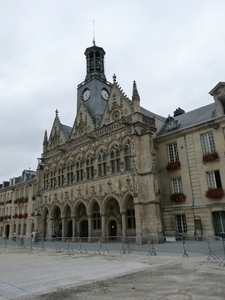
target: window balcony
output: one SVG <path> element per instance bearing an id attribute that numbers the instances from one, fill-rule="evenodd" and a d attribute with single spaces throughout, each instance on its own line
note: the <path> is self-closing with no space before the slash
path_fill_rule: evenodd
<path id="1" fill-rule="evenodd" d="M 221 199 L 224 195 L 224 191 L 222 187 L 218 187 L 220 188 L 209 188 L 206 192 L 205 196 L 210 199 Z"/>
<path id="2" fill-rule="evenodd" d="M 186 195 L 183 193 L 175 193 L 171 195 L 170 200 L 177 203 L 181 203 L 186 201 Z"/>
<path id="3" fill-rule="evenodd" d="M 209 162 L 219 161 L 217 160 L 219 160 L 219 156 L 217 152 L 215 151 L 213 152 L 204 154 L 203 157 L 203 163 L 205 164 Z"/>
<path id="4" fill-rule="evenodd" d="M 180 161 L 177 161 L 173 162 L 168 163 L 167 167 L 166 165 L 166 168 L 168 172 L 178 170 L 176 169 L 180 169 L 181 165 Z"/>

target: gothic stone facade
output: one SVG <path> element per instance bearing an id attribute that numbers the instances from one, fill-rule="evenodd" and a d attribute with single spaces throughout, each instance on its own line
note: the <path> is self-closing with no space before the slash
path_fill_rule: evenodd
<path id="1" fill-rule="evenodd" d="M 0 188 L 0 232 L 1 236 L 10 236 L 15 229 L 19 235 L 30 237 L 31 230 L 37 229 L 41 236 L 48 238 L 53 236 L 66 237 L 95 237 L 169 235 L 225 235 L 225 199 L 223 190 L 225 179 L 224 163 L 225 129 L 225 82 L 218 83 L 209 93 L 215 98 L 213 103 L 186 113 L 179 108 L 168 119 L 141 108 L 136 82 L 133 83 L 132 99 L 128 99 L 120 87 L 114 74 L 112 83 L 107 81 L 104 71 L 104 60 L 105 50 L 95 45 L 86 49 L 86 78 L 77 88 L 77 111 L 73 126 L 62 125 L 57 111 L 49 137 L 45 131 L 43 146 L 43 151 L 38 166 L 35 178 L 18 182 L 13 182 Z M 17 219 L 6 217 L 20 213 L 21 218 Z M 27 202 L 15 201 L 19 198 L 28 198 Z"/>

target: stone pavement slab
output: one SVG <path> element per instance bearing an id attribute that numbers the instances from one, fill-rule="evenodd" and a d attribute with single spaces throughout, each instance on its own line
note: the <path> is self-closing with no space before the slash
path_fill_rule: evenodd
<path id="1" fill-rule="evenodd" d="M 206 260 L 206 256 L 189 257 L 161 256 L 115 255 L 84 254 L 58 253 L 43 251 L 20 250 L 4 248 L 0 248 L 0 300 L 12 299 L 35 300 L 88 300 L 86 299 L 95 300 L 130 300 L 134 299 L 151 300 L 225 300 L 225 267 L 222 265 L 218 267 L 220 260 Z"/>
<path id="2" fill-rule="evenodd" d="M 29 295 L 31 300 L 33 295 L 47 293 L 62 287 L 79 285 L 101 279 L 112 277 L 147 268 L 147 265 L 140 262 L 130 261 L 131 262 L 114 259 L 110 256 L 105 256 L 85 254 L 76 254 L 45 252 L 35 252 L 23 250 L 17 251 L 6 251 L 2 252 L 0 251 L 0 261 L 1 271 L 0 284 L 0 300 L 13 299 L 19 299 Z"/>

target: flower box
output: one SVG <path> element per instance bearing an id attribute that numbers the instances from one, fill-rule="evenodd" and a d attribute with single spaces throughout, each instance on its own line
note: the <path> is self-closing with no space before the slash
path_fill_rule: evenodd
<path id="1" fill-rule="evenodd" d="M 206 192 L 205 196 L 210 199 L 221 199 L 224 195 L 224 191 L 222 187 L 218 188 L 209 188 Z"/>
<path id="2" fill-rule="evenodd" d="M 181 203 L 186 201 L 186 195 L 182 193 L 175 193 L 171 195 L 170 200 L 177 203 Z"/>
<path id="3" fill-rule="evenodd" d="M 25 213 L 22 215 L 22 218 L 26 219 L 28 215 L 29 214 Z"/>
<path id="4" fill-rule="evenodd" d="M 219 159 L 219 155 L 218 154 L 215 150 L 214 152 L 204 154 L 203 157 L 203 163 L 211 162 L 215 161 Z"/>
<path id="5" fill-rule="evenodd" d="M 180 161 L 177 161 L 173 162 L 168 163 L 168 165 L 166 167 L 167 171 L 173 171 L 178 169 L 182 166 L 181 165 Z"/>
<path id="6" fill-rule="evenodd" d="M 32 214 L 31 212 L 31 216 L 35 216 L 35 215 L 34 211 Z"/>

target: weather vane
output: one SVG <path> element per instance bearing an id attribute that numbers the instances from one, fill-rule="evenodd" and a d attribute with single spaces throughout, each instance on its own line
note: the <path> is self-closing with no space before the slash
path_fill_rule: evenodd
<path id="1" fill-rule="evenodd" d="M 94 20 L 93 21 L 93 44 L 95 47 L 95 33 Z"/>

